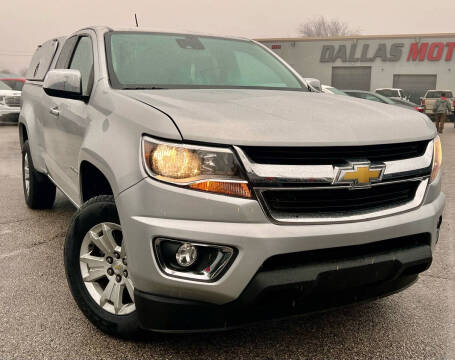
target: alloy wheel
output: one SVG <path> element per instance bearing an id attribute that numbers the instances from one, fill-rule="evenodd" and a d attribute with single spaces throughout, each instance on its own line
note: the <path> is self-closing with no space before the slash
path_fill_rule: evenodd
<path id="1" fill-rule="evenodd" d="M 126 251 L 123 242 L 122 231 L 120 225 L 106 222 L 98 224 L 91 228 L 85 236 L 82 242 L 80 252 L 80 264 L 82 279 L 91 297 L 100 307 L 109 312 L 116 315 L 126 315 L 131 313 L 135 310 L 134 297 L 134 286 L 128 272 Z"/>
<path id="2" fill-rule="evenodd" d="M 23 173 L 24 179 L 25 191 L 27 196 L 29 195 L 30 187 L 30 168 L 29 164 L 28 153 L 26 153 L 25 152 L 24 157 Z"/>

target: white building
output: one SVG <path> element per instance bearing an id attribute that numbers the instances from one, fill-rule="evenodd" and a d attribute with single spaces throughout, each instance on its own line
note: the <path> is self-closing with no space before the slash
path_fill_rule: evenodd
<path id="1" fill-rule="evenodd" d="M 332 38 L 292 38 L 260 39 L 258 40 L 274 51 L 294 67 L 303 77 L 312 77 L 320 79 L 323 84 L 330 85 L 343 89 L 374 90 L 378 88 L 391 87 L 404 89 L 410 92 L 415 103 L 428 89 L 455 90 L 455 34 L 419 34 L 415 35 L 357 36 Z"/>

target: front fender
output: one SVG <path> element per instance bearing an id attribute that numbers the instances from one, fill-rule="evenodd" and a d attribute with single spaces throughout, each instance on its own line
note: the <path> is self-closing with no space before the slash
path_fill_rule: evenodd
<path id="1" fill-rule="evenodd" d="M 83 161 L 88 161 L 102 172 L 110 183 L 114 196 L 118 196 L 121 192 L 137 183 L 147 176 L 142 166 L 141 139 L 144 133 L 175 140 L 181 140 L 180 134 L 171 119 L 159 111 L 138 101 L 122 95 L 115 91 L 105 88 L 101 85 L 91 101 L 91 108 L 89 112 L 90 121 L 81 146 L 79 157 L 79 170 Z M 82 202 L 81 190 L 79 198 Z"/>

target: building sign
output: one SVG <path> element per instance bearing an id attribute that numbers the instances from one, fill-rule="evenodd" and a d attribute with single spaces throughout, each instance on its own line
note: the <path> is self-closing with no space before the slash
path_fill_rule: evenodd
<path id="1" fill-rule="evenodd" d="M 427 42 L 423 42 L 419 43 L 415 42 L 410 44 L 409 49 L 405 49 L 405 43 L 393 43 L 389 46 L 385 43 L 380 43 L 374 48 L 368 44 L 362 44 L 361 46 L 356 43 L 349 45 L 323 45 L 321 53 L 320 62 L 325 63 L 333 63 L 340 59 L 343 62 L 374 62 L 377 58 L 384 62 L 396 62 L 401 60 L 403 55 L 403 51 L 407 50 L 407 61 L 445 61 L 451 61 L 454 57 L 455 42 L 435 42 L 431 43 Z"/>

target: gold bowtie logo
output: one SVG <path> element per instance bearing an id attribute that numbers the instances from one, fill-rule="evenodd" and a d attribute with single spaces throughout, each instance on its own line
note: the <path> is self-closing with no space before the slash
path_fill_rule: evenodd
<path id="1" fill-rule="evenodd" d="M 385 170 L 385 164 L 373 165 L 369 163 L 362 162 L 364 163 L 351 163 L 351 165 L 346 167 L 336 167 L 336 176 L 332 184 L 349 184 L 353 186 L 366 186 L 370 185 L 375 182 L 381 181 Z"/>
<path id="2" fill-rule="evenodd" d="M 347 171 L 344 175 L 343 180 L 350 180 L 354 181 L 356 180 L 358 184 L 367 184 L 371 182 L 371 180 L 376 180 L 380 177 L 381 171 L 379 170 L 372 170 L 367 166 L 362 166 L 351 172 Z"/>

